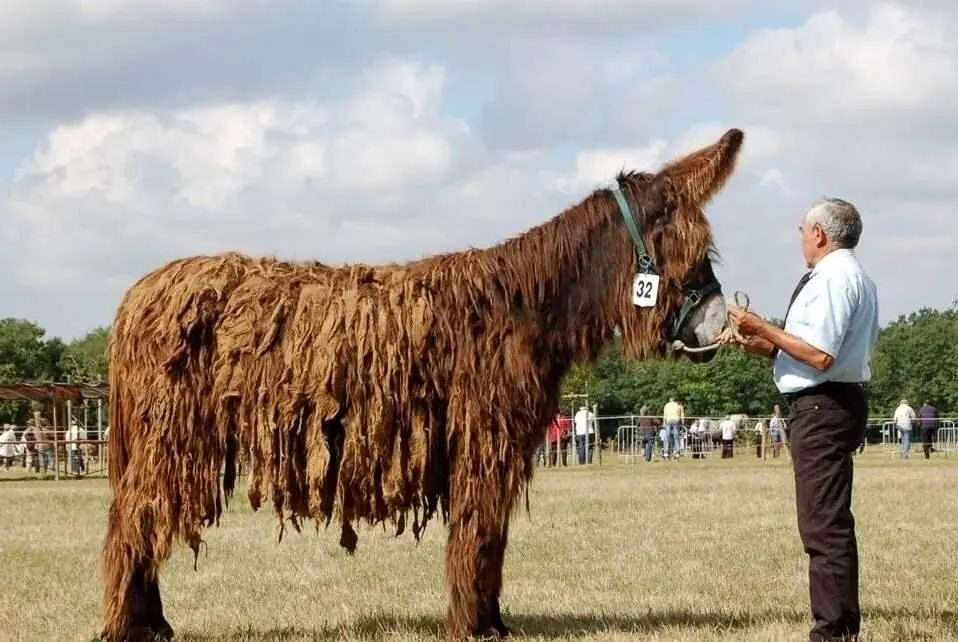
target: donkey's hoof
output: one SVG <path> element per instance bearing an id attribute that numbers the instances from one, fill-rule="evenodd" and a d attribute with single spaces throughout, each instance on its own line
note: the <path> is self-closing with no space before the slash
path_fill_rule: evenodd
<path id="1" fill-rule="evenodd" d="M 101 634 L 100 638 L 93 642 L 171 642 L 174 635 L 173 629 L 169 624 L 164 622 L 156 631 L 150 627 L 131 627 L 124 632 L 117 635 L 113 635 L 105 633 Z"/>

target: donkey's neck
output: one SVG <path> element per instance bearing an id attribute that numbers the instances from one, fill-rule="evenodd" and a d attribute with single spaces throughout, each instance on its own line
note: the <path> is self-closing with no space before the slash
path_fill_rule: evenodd
<path id="1" fill-rule="evenodd" d="M 613 298 L 628 295 L 621 286 L 632 246 L 610 194 L 597 193 L 554 219 L 514 240 L 507 249 L 519 287 L 513 302 L 513 315 L 526 318 L 540 329 L 543 342 L 538 346 L 566 368 L 574 361 L 592 360 L 612 338 L 617 321 L 615 311 L 622 308 Z"/>
<path id="2" fill-rule="evenodd" d="M 592 361 L 611 340 L 617 323 L 615 312 L 620 307 L 614 299 L 628 295 L 619 285 L 622 267 L 617 258 L 621 256 L 624 239 L 619 221 L 611 218 L 594 232 L 571 257 L 564 257 L 566 261 L 565 278 L 559 282 L 541 310 L 541 319 L 548 320 L 550 347 L 557 353 L 566 353 L 572 361 Z"/>

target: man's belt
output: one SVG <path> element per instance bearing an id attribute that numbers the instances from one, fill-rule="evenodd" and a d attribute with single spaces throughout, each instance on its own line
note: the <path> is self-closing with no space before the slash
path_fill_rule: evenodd
<path id="1" fill-rule="evenodd" d="M 794 392 L 782 394 L 786 401 L 791 405 L 799 398 L 813 394 L 846 393 L 856 390 L 863 390 L 864 386 L 863 382 L 847 382 L 827 381 L 820 384 Z"/>

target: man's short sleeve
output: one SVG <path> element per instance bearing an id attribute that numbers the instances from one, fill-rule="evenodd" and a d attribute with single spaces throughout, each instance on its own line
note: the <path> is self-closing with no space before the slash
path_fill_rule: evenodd
<path id="1" fill-rule="evenodd" d="M 802 292 L 802 305 L 789 316 L 789 331 L 819 350 L 836 358 L 849 328 L 854 311 L 854 286 L 837 275 L 824 274 L 810 280 Z"/>

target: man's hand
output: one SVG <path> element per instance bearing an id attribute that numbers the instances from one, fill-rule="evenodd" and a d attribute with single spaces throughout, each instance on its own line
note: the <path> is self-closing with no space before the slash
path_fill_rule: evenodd
<path id="1" fill-rule="evenodd" d="M 727 309 L 731 322 L 743 339 L 734 341 L 746 351 L 771 357 L 775 352 L 775 348 L 787 354 L 796 360 L 825 373 L 834 363 L 834 357 L 812 346 L 799 337 L 788 333 L 774 325 L 768 323 L 755 313 L 743 310 L 730 304 Z"/>
<path id="2" fill-rule="evenodd" d="M 732 327 L 726 327 L 716 339 L 716 343 L 723 345 L 736 345 L 740 343 L 739 339 Z"/>
<path id="3" fill-rule="evenodd" d="M 768 341 L 755 335 L 745 336 L 737 333 L 731 328 L 727 328 L 721 334 L 718 339 L 719 344 L 734 346 L 746 352 L 763 356 L 771 357 L 775 347 Z"/>
<path id="4" fill-rule="evenodd" d="M 772 343 L 765 339 L 754 335 L 744 337 L 738 344 L 746 352 L 767 357 L 772 357 L 774 353 L 775 347 Z"/>
<path id="5" fill-rule="evenodd" d="M 760 334 L 765 328 L 767 324 L 761 317 L 752 312 L 744 310 L 733 305 L 728 306 L 729 315 L 737 331 L 744 337 L 749 337 Z"/>

